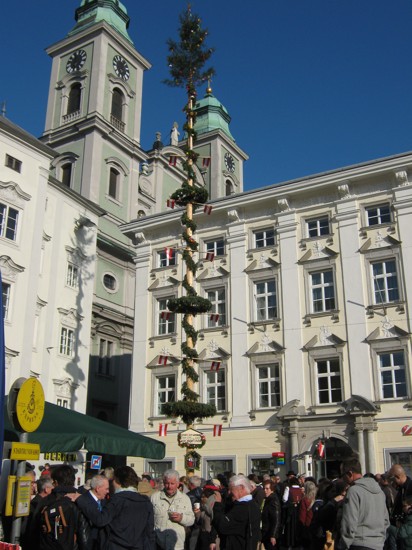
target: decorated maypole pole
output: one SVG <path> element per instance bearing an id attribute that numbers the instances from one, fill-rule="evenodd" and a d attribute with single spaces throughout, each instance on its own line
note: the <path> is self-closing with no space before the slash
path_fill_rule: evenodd
<path id="1" fill-rule="evenodd" d="M 194 129 L 195 117 L 196 87 L 209 80 L 214 73 L 213 68 L 203 69 L 213 50 L 206 47 L 204 42 L 208 32 L 201 28 L 201 20 L 197 15 L 193 14 L 190 5 L 180 16 L 179 42 L 169 39 L 168 43 L 169 51 L 168 60 L 171 78 L 165 81 L 169 86 L 186 88 L 187 94 L 187 102 L 185 106 L 186 120 L 184 127 L 187 137 L 187 141 L 183 166 L 186 176 L 182 186 L 170 196 L 169 205 L 186 207 L 181 219 L 184 229 L 182 235 L 184 244 L 183 251 L 183 259 L 186 265 L 186 273 L 182 284 L 184 291 L 182 296 L 168 300 L 168 308 L 171 312 L 183 315 L 182 324 L 186 337 L 182 345 L 182 373 L 184 377 L 181 390 L 182 400 L 165 404 L 164 409 L 168 417 L 180 417 L 186 425 L 186 431 L 178 436 L 179 445 L 186 448 L 185 467 L 188 476 L 199 467 L 200 456 L 195 450 L 204 446 L 205 440 L 204 435 L 193 430 L 195 420 L 210 417 L 216 414 L 215 406 L 200 402 L 195 386 L 199 379 L 197 365 L 198 354 L 196 350 L 196 345 L 198 333 L 193 325 L 197 315 L 207 313 L 212 307 L 211 302 L 197 294 L 194 284 L 197 268 L 196 257 L 199 245 L 194 236 L 197 226 L 193 218 L 197 209 L 205 204 L 208 198 L 207 190 L 197 184 L 194 168 L 198 156 L 194 149 L 196 134 Z"/>

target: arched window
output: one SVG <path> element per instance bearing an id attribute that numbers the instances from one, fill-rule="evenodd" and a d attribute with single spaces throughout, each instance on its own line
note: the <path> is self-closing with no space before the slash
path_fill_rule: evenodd
<path id="1" fill-rule="evenodd" d="M 120 89 L 116 88 L 114 88 L 112 96 L 112 102 L 111 113 L 113 117 L 120 121 L 123 121 L 123 109 L 124 99 L 123 94 Z"/>
<path id="2" fill-rule="evenodd" d="M 72 165 L 71 163 L 67 163 L 61 166 L 61 180 L 64 185 L 68 187 L 72 186 L 71 185 L 72 171 Z"/>
<path id="3" fill-rule="evenodd" d="M 81 100 L 81 85 L 80 83 L 76 83 L 71 86 L 71 88 L 69 94 L 68 103 L 67 114 L 71 114 L 76 112 L 80 110 Z"/>
<path id="4" fill-rule="evenodd" d="M 225 196 L 229 196 L 234 193 L 233 189 L 233 185 L 231 181 L 230 180 L 226 180 L 225 185 Z"/>
<path id="5" fill-rule="evenodd" d="M 114 168 L 110 166 L 109 179 L 109 187 L 108 192 L 109 196 L 115 199 L 118 199 L 119 191 L 120 172 Z"/>

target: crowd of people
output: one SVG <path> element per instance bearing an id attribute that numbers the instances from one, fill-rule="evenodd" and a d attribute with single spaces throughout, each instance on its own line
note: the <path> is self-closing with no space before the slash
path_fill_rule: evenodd
<path id="1" fill-rule="evenodd" d="M 52 468 L 36 482 L 37 494 L 33 499 L 30 515 L 25 523 L 21 541 L 23 550 L 139 550 L 271 550 L 276 549 L 335 550 L 412 550 L 412 482 L 401 465 L 395 463 L 385 475 L 362 474 L 360 463 L 355 456 L 342 461 L 340 476 L 333 479 L 323 478 L 319 480 L 289 471 L 284 481 L 276 475 L 220 475 L 215 479 L 205 480 L 196 475 L 180 477 L 177 471 L 168 469 L 160 479 L 154 479 L 146 473 L 139 477 L 131 467 L 109 468 L 89 478 L 84 486 L 75 489 L 75 473 L 70 465 L 62 465 Z"/>

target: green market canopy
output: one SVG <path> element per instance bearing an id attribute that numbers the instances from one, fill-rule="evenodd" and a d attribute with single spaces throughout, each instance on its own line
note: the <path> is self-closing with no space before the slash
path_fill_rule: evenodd
<path id="1" fill-rule="evenodd" d="M 46 402 L 44 416 L 41 424 L 37 431 L 28 434 L 28 443 L 39 443 L 41 452 L 74 452 L 84 448 L 89 452 L 122 456 L 131 456 L 155 459 L 163 459 L 165 455 L 165 444 L 150 438 L 81 413 Z M 4 441 L 19 441 L 19 433 L 12 425 L 9 419 L 7 409 L 7 396 L 4 405 Z"/>

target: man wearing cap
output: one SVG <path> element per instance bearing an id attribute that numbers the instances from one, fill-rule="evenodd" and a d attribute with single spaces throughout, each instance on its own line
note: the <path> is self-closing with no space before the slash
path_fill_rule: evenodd
<path id="1" fill-rule="evenodd" d="M 226 550 L 247 550 L 250 548 L 256 549 L 261 539 L 261 533 L 260 526 L 261 516 L 260 511 L 251 494 L 251 489 L 250 480 L 242 475 L 235 475 L 230 478 L 229 483 L 229 489 L 233 502 L 232 508 L 225 515 L 225 512 L 220 492 L 215 491 L 215 504 L 213 510 L 213 523 L 220 537 L 222 534 L 226 539 Z"/>

